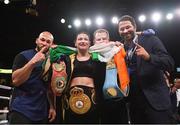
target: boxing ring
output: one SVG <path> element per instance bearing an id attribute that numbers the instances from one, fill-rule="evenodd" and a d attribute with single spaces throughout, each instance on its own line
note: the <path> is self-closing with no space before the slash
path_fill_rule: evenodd
<path id="1" fill-rule="evenodd" d="M 9 95 L 5 95 L 5 96 L 1 94 L 5 91 L 9 93 L 13 92 L 12 91 L 13 88 L 12 87 L 0 84 L 0 99 L 1 105 L 3 101 L 7 102 L 9 104 L 9 102 L 11 98 L 11 94 L 8 96 Z M 6 107 L 0 107 L 0 125 L 2 124 L 5 125 L 3 124 L 8 124 L 8 120 L 7 118 L 9 111 L 9 105 L 5 106 Z M 0 69 L 0 75 L 2 74 L 6 75 L 7 74 L 11 76 L 12 72 L 12 70 L 10 69 Z M 3 79 L 2 82 L 4 82 Z"/>

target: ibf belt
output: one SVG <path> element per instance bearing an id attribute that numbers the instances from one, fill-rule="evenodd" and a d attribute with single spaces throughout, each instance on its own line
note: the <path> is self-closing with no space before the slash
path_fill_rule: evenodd
<path id="1" fill-rule="evenodd" d="M 58 95 L 62 95 L 61 94 L 65 88 L 66 87 L 67 79 L 66 66 L 64 62 L 62 61 L 58 62 L 60 63 L 53 63 L 52 66 L 52 71 L 51 86 L 53 91 L 55 95 L 60 96 Z"/>
<path id="2" fill-rule="evenodd" d="M 90 110 L 91 106 L 91 101 L 89 97 L 85 94 L 83 89 L 78 87 L 74 87 L 73 90 L 72 88 L 70 92 L 69 105 L 72 111 L 78 114 L 84 114 Z"/>

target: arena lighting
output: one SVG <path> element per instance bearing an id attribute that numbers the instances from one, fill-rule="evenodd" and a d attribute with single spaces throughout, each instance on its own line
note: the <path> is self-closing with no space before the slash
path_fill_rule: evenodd
<path id="1" fill-rule="evenodd" d="M 180 15 L 180 8 L 179 8 L 175 10 L 175 15 L 176 13 L 179 17 Z"/>
<path id="2" fill-rule="evenodd" d="M 113 24 L 118 24 L 118 17 L 115 16 L 111 18 L 113 19 L 111 20 Z"/>
<path id="3" fill-rule="evenodd" d="M 156 12 L 152 14 L 152 20 L 155 22 L 159 22 L 161 18 L 161 14 L 158 12 Z"/>
<path id="4" fill-rule="evenodd" d="M 8 120 L 2 120 L 1 119 L 0 124 L 7 124 L 8 122 Z"/>
<path id="5" fill-rule="evenodd" d="M 4 4 L 9 4 L 11 2 L 8 0 L 4 0 Z"/>
<path id="6" fill-rule="evenodd" d="M 180 67 L 178 67 L 176 68 L 177 72 L 180 72 Z"/>
<path id="7" fill-rule="evenodd" d="M 30 0 L 32 1 L 32 5 L 36 5 L 37 3 L 37 1 L 35 0 Z"/>
<path id="8" fill-rule="evenodd" d="M 157 24 L 159 23 L 159 20 L 160 22 L 162 18 L 165 19 L 169 20 L 169 21 L 173 19 L 174 19 L 175 16 L 179 16 L 177 15 L 178 13 L 180 18 L 180 8 L 178 9 L 173 10 L 173 12 L 169 11 L 169 13 L 166 13 L 168 14 L 162 16 L 161 14 L 163 13 L 157 11 L 153 13 L 150 15 L 146 15 L 141 13 L 141 15 L 139 15 L 137 19 L 138 19 L 138 21 L 142 23 L 146 21 L 148 20 L 146 19 L 153 19 L 150 21 L 152 21 Z M 93 20 L 89 19 L 91 18 L 87 18 L 84 20 L 80 20 L 81 17 L 80 17 L 75 20 L 74 21 L 72 26 L 70 26 L 70 28 L 83 26 L 85 25 L 86 26 L 94 25 L 95 22 L 96 26 L 100 26 L 104 25 L 105 22 L 102 15 L 97 17 Z M 110 21 L 113 21 L 111 22 L 116 24 L 118 20 L 118 16 L 114 16 L 113 18 L 113 15 Z M 105 19 L 108 20 L 110 19 Z M 63 21 L 62 19 L 61 21 Z"/>
<path id="9" fill-rule="evenodd" d="M 65 19 L 63 17 L 61 20 L 62 25 L 63 24 L 65 23 Z"/>
<path id="10" fill-rule="evenodd" d="M 12 69 L 0 69 L 0 73 L 7 74 L 11 74 L 12 73 Z"/>
<path id="11" fill-rule="evenodd" d="M 146 20 L 146 16 L 144 15 L 140 15 L 138 19 L 140 22 L 145 22 Z"/>
<path id="12" fill-rule="evenodd" d="M 174 16 L 173 15 L 172 13 L 168 13 L 166 16 L 167 21 L 168 20 L 172 20 Z"/>
<path id="13" fill-rule="evenodd" d="M 4 2 L 4 4 L 9 4 L 11 2 L 9 1 L 15 2 L 19 2 L 23 1 L 21 2 L 26 1 L 28 2 L 28 0 L 1 0 L 0 1 L 1 2 L 5 1 Z M 34 6 L 38 5 L 37 4 L 37 1 L 35 0 L 30 0 L 30 4 Z"/>
<path id="14" fill-rule="evenodd" d="M 74 26 L 78 28 L 79 27 L 81 26 L 81 21 L 79 19 L 75 19 L 74 22 Z"/>
<path id="15" fill-rule="evenodd" d="M 97 17 L 96 20 L 96 24 L 99 26 L 103 25 L 104 21 L 102 17 Z"/>
<path id="16" fill-rule="evenodd" d="M 72 27 L 72 25 L 68 25 L 68 28 L 71 29 Z"/>
<path id="17" fill-rule="evenodd" d="M 89 26 L 91 25 L 91 20 L 90 19 L 86 19 L 85 22 L 86 25 Z"/>

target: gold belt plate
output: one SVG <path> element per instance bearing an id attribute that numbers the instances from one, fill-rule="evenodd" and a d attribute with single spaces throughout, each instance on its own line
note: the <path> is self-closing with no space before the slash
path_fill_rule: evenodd
<path id="1" fill-rule="evenodd" d="M 108 95 L 113 97 L 117 96 L 117 92 L 115 88 L 111 87 L 107 89 L 107 91 Z"/>
<path id="2" fill-rule="evenodd" d="M 74 87 L 70 92 L 70 93 L 69 103 L 71 110 L 77 114 L 84 114 L 88 112 L 91 107 L 91 101 L 89 97 L 85 94 L 84 95 L 84 90 L 82 88 Z"/>

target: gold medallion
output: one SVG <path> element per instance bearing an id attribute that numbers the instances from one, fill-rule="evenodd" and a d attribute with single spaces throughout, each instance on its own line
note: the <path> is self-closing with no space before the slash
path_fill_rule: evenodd
<path id="1" fill-rule="evenodd" d="M 91 107 L 91 102 L 89 97 L 85 94 L 84 95 L 84 91 L 83 89 L 78 87 L 74 87 L 70 92 L 69 104 L 72 111 L 76 113 L 77 114 L 81 114 L 79 115 L 87 113 Z"/>
<path id="2" fill-rule="evenodd" d="M 66 79 L 63 77 L 56 77 L 55 82 L 57 89 L 61 89 L 65 87 Z"/>

